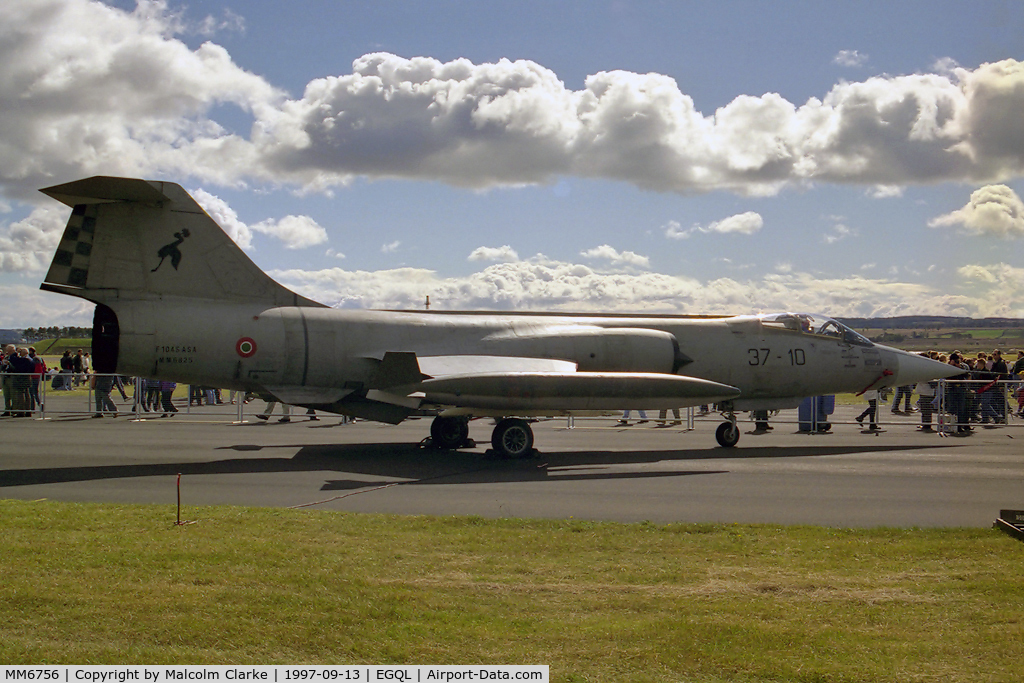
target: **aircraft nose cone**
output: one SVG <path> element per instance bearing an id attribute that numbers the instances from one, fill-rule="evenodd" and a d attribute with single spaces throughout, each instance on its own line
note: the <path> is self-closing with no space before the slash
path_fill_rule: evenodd
<path id="1" fill-rule="evenodd" d="M 898 361 L 898 369 L 891 385 L 896 386 L 905 386 L 954 376 L 964 373 L 962 369 L 921 356 L 903 351 L 895 350 Z"/>

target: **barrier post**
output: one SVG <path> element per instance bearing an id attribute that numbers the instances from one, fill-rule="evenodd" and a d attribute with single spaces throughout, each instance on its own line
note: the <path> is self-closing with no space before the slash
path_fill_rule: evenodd
<path id="1" fill-rule="evenodd" d="M 41 387 L 41 391 L 36 390 L 40 400 L 39 403 L 40 415 L 39 419 L 44 420 L 46 419 L 45 410 L 45 406 L 47 398 L 46 394 L 47 376 L 45 372 L 39 377 L 38 386 Z"/>

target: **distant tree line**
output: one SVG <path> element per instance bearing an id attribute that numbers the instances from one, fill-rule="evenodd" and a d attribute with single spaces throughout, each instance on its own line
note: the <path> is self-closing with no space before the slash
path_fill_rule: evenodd
<path id="1" fill-rule="evenodd" d="M 26 328 L 23 331 L 24 338 L 29 341 L 35 341 L 43 339 L 62 338 L 87 338 L 92 336 L 92 327 L 66 327 L 50 326 L 52 327 Z"/>

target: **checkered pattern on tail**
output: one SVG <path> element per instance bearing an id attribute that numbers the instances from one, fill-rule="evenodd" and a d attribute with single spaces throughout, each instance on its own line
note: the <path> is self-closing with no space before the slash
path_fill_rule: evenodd
<path id="1" fill-rule="evenodd" d="M 87 281 L 90 257 L 92 251 L 98 205 L 79 204 L 75 206 L 45 279 L 49 283 L 85 288 Z"/>

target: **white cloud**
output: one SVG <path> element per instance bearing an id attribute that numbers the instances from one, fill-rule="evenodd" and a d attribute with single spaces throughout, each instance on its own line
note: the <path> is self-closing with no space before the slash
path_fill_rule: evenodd
<path id="1" fill-rule="evenodd" d="M 238 67 L 224 48 L 210 41 L 193 50 L 174 35 L 187 31 L 241 28 L 230 14 L 191 28 L 161 2 L 146 2 L 130 13 L 93 0 L 38 0 L 8 3 L 0 30 L 4 76 L 0 81 L 0 102 L 17 103 L 0 118 L 0 189 L 7 197 L 26 197 L 45 184 L 96 174 L 189 178 L 230 186 L 255 181 L 321 191 L 359 177 L 425 179 L 474 188 L 544 182 L 575 176 L 620 180 L 645 189 L 686 193 L 726 190 L 749 195 L 772 195 L 787 186 L 818 182 L 898 186 L 946 181 L 992 183 L 1024 174 L 1024 143 L 1019 112 L 1024 110 L 1024 64 L 1010 59 L 969 70 L 942 60 L 938 73 L 872 77 L 862 82 L 840 82 L 822 96 L 797 105 L 775 93 L 739 96 L 713 113 L 700 112 L 672 77 L 609 70 L 588 76 L 581 90 L 571 90 L 548 68 L 527 60 L 475 64 L 467 60 L 406 59 L 382 52 L 356 58 L 350 72 L 311 80 L 300 98 L 290 98 L 263 78 Z M 230 133 L 215 121 L 223 105 L 235 106 L 253 118 L 248 136 Z M 860 52 L 846 51 L 845 62 L 864 60 Z"/>
<path id="2" fill-rule="evenodd" d="M 872 198 L 878 199 L 898 197 L 902 197 L 906 188 L 901 186 L 889 185 L 876 185 L 868 189 L 867 195 Z"/>
<path id="3" fill-rule="evenodd" d="M 200 188 L 189 193 L 196 201 L 242 249 L 252 249 L 252 232 L 249 226 L 239 219 L 237 213 L 228 203 L 216 196 Z"/>
<path id="4" fill-rule="evenodd" d="M 840 50 L 833 59 L 833 63 L 846 67 L 856 67 L 864 65 L 868 59 L 868 55 L 862 54 L 856 50 Z"/>
<path id="5" fill-rule="evenodd" d="M 381 245 L 381 253 L 392 253 L 396 251 L 401 244 L 401 240 L 395 240 L 395 241 Z"/>
<path id="6" fill-rule="evenodd" d="M 288 215 L 276 221 L 269 219 L 251 226 L 252 230 L 273 236 L 282 241 L 286 249 L 300 249 L 321 244 L 328 241 L 328 236 L 325 229 L 309 216 L 301 215 Z"/>
<path id="7" fill-rule="evenodd" d="M 858 235 L 858 231 L 840 223 L 833 225 L 831 231 L 824 234 L 821 240 L 826 244 L 833 244 L 849 237 Z"/>
<path id="8" fill-rule="evenodd" d="M 759 279 L 743 280 L 723 278 L 702 282 L 689 278 L 658 273 L 600 273 L 584 265 L 538 259 L 493 265 L 464 277 L 442 277 L 432 270 L 409 268 L 373 272 L 330 269 L 315 271 L 291 270 L 273 272 L 273 276 L 301 293 L 334 306 L 350 308 L 419 308 L 429 294 L 433 309 L 472 310 L 470 309 L 738 314 L 784 310 L 816 311 L 842 317 L 881 317 L 913 314 L 1024 317 L 1024 270 L 1001 264 L 994 266 L 966 266 L 960 270 L 960 283 L 950 282 L 939 291 L 927 285 L 867 277 L 825 278 L 796 270 L 790 264 L 778 264 L 776 271 Z"/>
<path id="9" fill-rule="evenodd" d="M 222 199 L 202 189 L 190 191 L 196 201 L 242 249 L 252 249 L 253 230 L 282 240 L 286 249 L 300 249 L 323 243 L 328 240 L 326 230 L 309 217 L 289 215 L 279 220 L 268 219 L 250 226 L 239 219 L 236 211 Z"/>
<path id="10" fill-rule="evenodd" d="M 218 105 L 231 104 L 253 113 L 278 103 L 283 94 L 262 79 L 236 66 L 225 49 L 208 41 L 194 50 L 171 36 L 184 28 L 176 15 L 159 2 L 142 2 L 130 13 L 90 0 L 35 0 L 4 4 L 4 21 L 0 23 L 0 57 L 4 65 L 4 77 L 0 81 L 0 102 L 8 103 L 0 120 L 0 183 L 8 195 L 31 196 L 35 189 L 54 182 L 96 174 L 198 177 L 221 183 L 237 183 L 244 174 L 244 165 L 255 163 L 251 143 L 226 133 L 208 115 Z"/>
<path id="11" fill-rule="evenodd" d="M 959 225 L 969 234 L 980 235 L 988 235 L 1006 238 L 1024 237 L 1024 203 L 1012 189 L 1004 185 L 988 185 L 973 192 L 967 205 L 948 214 L 936 217 L 927 224 L 932 227 Z"/>
<path id="12" fill-rule="evenodd" d="M 635 266 L 645 268 L 650 267 L 650 262 L 648 257 L 637 254 L 632 251 L 624 251 L 620 252 L 609 245 L 605 244 L 585 251 L 581 251 L 579 254 L 585 258 L 592 259 L 606 260 L 617 266 Z"/>
<path id="13" fill-rule="evenodd" d="M 710 224 L 705 231 L 727 234 L 734 233 L 739 234 L 750 235 L 759 231 L 763 226 L 763 219 L 757 212 L 744 212 Z"/>
<path id="14" fill-rule="evenodd" d="M 326 256 L 339 259 L 344 259 L 347 257 L 344 253 L 336 251 L 332 248 L 328 248 L 325 253 Z"/>
<path id="15" fill-rule="evenodd" d="M 661 227 L 667 237 L 671 239 L 687 239 L 696 229 L 696 225 L 694 228 L 683 230 L 679 221 L 671 220 Z"/>
<path id="16" fill-rule="evenodd" d="M 671 239 L 686 239 L 696 233 L 705 233 L 734 234 L 751 235 L 759 231 L 763 226 L 763 219 L 757 212 L 747 212 L 735 215 L 711 223 L 706 227 L 695 225 L 685 231 L 677 221 L 670 221 L 662 227 L 666 236 Z"/>
<path id="17" fill-rule="evenodd" d="M 9 329 L 55 325 L 66 326 L 91 326 L 95 307 L 93 303 L 82 299 L 43 291 L 36 285 L 8 285 L 0 284 L 0 301 L 4 301 L 6 305 L 0 306 L 0 328 Z"/>
<path id="18" fill-rule="evenodd" d="M 38 273 L 47 269 L 62 235 L 68 219 L 68 212 L 65 207 L 50 205 L 33 210 L 28 217 L 8 225 L 0 223 L 0 272 Z"/>
<path id="19" fill-rule="evenodd" d="M 218 18 L 208 14 L 194 29 L 194 32 L 207 38 L 211 38 L 218 33 L 226 31 L 233 32 L 244 33 L 246 26 L 245 19 L 228 8 L 224 8 L 222 17 Z"/>
<path id="20" fill-rule="evenodd" d="M 507 244 L 497 248 L 481 246 L 473 250 L 467 259 L 469 261 L 519 262 L 519 254 Z"/>

